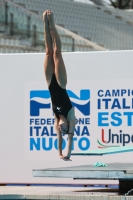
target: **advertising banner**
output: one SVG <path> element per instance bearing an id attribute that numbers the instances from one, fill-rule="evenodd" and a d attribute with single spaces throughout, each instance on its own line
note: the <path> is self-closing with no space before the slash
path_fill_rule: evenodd
<path id="1" fill-rule="evenodd" d="M 27 142 L 25 148 L 26 149 L 25 156 L 30 160 L 46 160 L 46 157 L 50 158 L 58 154 L 58 144 L 57 135 L 54 126 L 54 122 L 55 120 L 53 115 L 50 94 L 46 86 L 45 88 L 43 82 L 28 82 L 25 86 L 25 138 Z M 70 81 L 68 84 L 68 89 L 67 91 L 70 98 L 71 102 L 75 109 L 76 120 L 76 124 L 75 131 L 73 139 L 73 146 L 72 151 L 78 151 L 87 150 L 91 147 L 90 140 L 90 135 L 89 131 L 90 123 L 90 91 L 87 86 L 89 82 L 75 81 Z M 68 137 L 66 134 L 63 138 L 62 147 L 63 151 L 67 151 L 67 141 Z"/>
<path id="2" fill-rule="evenodd" d="M 32 177 L 32 169 L 42 169 L 46 168 L 93 164 L 97 161 L 106 163 L 117 162 L 132 162 L 131 157 L 133 153 L 125 153 L 100 157 L 96 156 L 85 157 L 83 156 L 71 156 L 72 161 L 65 162 L 58 157 L 58 140 L 54 125 L 54 118 L 49 90 L 45 80 L 43 67 L 44 63 L 45 54 L 41 54 L 30 54 L 0 55 L 1 66 L 0 81 L 1 85 L 0 90 L 1 94 L 0 115 L 0 156 L 1 160 L 0 165 L 1 169 L 0 176 L 1 178 L 0 183 L 51 183 L 56 182 L 57 184 L 57 179 L 52 179 L 36 178 Z M 72 151 L 77 152 L 91 149 L 106 148 L 111 147 L 133 145 L 133 133 L 132 129 L 133 117 L 133 76 L 132 61 L 133 51 L 122 51 L 120 52 L 104 52 L 82 53 L 63 53 L 64 60 L 68 77 L 67 90 L 68 95 L 75 110 L 76 124 L 74 133 Z M 62 147 L 64 156 L 67 150 L 68 138 L 67 135 L 63 137 Z M 64 179 L 58 182 L 71 182 Z"/>

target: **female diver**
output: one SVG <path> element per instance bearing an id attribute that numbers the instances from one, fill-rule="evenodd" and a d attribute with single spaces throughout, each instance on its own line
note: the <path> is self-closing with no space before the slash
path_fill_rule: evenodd
<path id="1" fill-rule="evenodd" d="M 61 52 L 61 41 L 54 22 L 53 14 L 50 10 L 46 10 L 43 14 L 44 28 L 44 36 L 46 51 L 46 53 L 44 65 L 44 71 L 49 90 L 50 92 L 52 104 L 52 108 L 54 113 L 55 118 L 55 122 L 54 124 L 58 139 L 58 145 L 59 157 L 64 160 L 70 160 L 71 153 L 72 147 L 73 139 L 75 124 L 75 116 L 74 109 L 71 104 L 71 102 L 66 91 L 67 77 L 66 71 Z M 62 154 L 62 134 L 68 134 L 68 145 L 67 154 L 65 155 Z"/>

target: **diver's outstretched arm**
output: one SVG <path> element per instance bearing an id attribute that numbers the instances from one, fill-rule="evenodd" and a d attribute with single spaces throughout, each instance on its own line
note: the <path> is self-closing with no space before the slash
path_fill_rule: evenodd
<path id="1" fill-rule="evenodd" d="M 57 135 L 58 143 L 58 150 L 59 156 L 61 159 L 64 158 L 62 154 L 62 135 L 59 130 L 58 125 L 59 127 L 59 121 L 55 116 L 55 123 L 54 124 Z"/>
<path id="2" fill-rule="evenodd" d="M 69 122 L 69 126 L 68 137 L 68 145 L 67 154 L 63 157 L 66 158 L 70 158 L 72 149 L 73 142 L 73 138 L 75 126 L 75 115 L 74 108 L 72 108 L 68 114 L 68 118 L 67 116 Z"/>

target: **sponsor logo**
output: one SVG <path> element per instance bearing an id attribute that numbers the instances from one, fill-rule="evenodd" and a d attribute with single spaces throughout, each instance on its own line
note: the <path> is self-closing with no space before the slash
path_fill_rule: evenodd
<path id="1" fill-rule="evenodd" d="M 101 137 L 100 141 L 99 138 L 97 141 L 99 146 L 97 147 L 102 148 L 104 148 L 120 146 L 125 146 L 126 144 L 133 143 L 133 135 L 129 134 L 130 133 L 125 133 L 122 131 L 123 127 L 127 126 L 129 131 L 129 127 L 132 127 L 133 123 L 133 111 L 132 113 L 133 105 L 133 90 L 127 89 L 111 89 L 105 90 L 101 89 L 97 91 L 97 97 L 98 95 L 97 102 L 97 120 L 98 126 L 101 130 Z M 118 126 L 120 131 L 117 132 L 118 128 Z"/>
<path id="2" fill-rule="evenodd" d="M 50 94 L 48 90 L 33 90 L 31 91 L 30 92 L 30 116 L 39 116 L 40 114 L 40 110 L 43 109 L 51 109 L 51 103 Z M 70 90 L 67 90 L 67 92 L 70 98 L 71 102 L 73 106 L 74 107 L 79 110 L 82 114 L 86 116 L 90 115 L 90 90 L 80 90 L 80 97 L 79 97 L 74 93 Z M 60 109 L 58 108 L 57 108 L 58 110 Z"/>
<path id="3" fill-rule="evenodd" d="M 123 146 L 127 145 L 125 144 L 133 143 L 133 135 L 126 133 L 125 133 L 121 130 L 120 129 L 119 133 L 116 133 L 114 132 L 110 129 L 108 129 L 108 131 L 103 130 L 105 129 L 101 129 L 101 138 L 100 142 L 98 139 L 97 141 L 99 146 L 97 147 L 100 148 L 116 147 Z M 111 144 L 116 144 L 114 145 L 110 145 Z M 107 145 L 108 143 L 109 145 Z"/>
<path id="4" fill-rule="evenodd" d="M 51 101 L 50 94 L 48 90 L 31 90 L 30 93 L 30 106 L 29 127 L 29 135 L 30 145 L 29 147 L 30 151 L 50 151 L 54 149 L 58 150 L 58 141 L 56 133 L 54 126 L 54 117 L 52 114 L 52 106 Z M 90 134 L 89 130 L 90 120 L 90 90 L 86 89 L 81 89 L 79 93 L 79 95 L 77 95 L 72 91 L 71 90 L 67 90 L 67 92 L 73 107 L 75 107 L 75 111 L 77 112 L 76 119 L 76 126 L 74 131 L 73 144 L 72 150 L 75 150 L 77 147 L 77 150 L 86 150 L 90 148 L 90 142 L 89 138 Z M 62 150 L 66 148 L 67 140 L 67 136 L 64 136 L 63 139 L 62 146 Z M 60 109 L 58 106 L 57 108 L 56 108 L 60 113 Z"/>

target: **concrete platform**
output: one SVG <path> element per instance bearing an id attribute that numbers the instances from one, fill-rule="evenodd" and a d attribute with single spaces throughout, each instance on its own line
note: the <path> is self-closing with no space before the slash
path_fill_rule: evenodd
<path id="1" fill-rule="evenodd" d="M 69 167 L 56 168 L 42 169 L 33 169 L 32 173 L 34 177 L 51 177 L 64 178 L 83 179 L 94 179 L 99 180 L 97 179 L 104 180 L 119 180 L 119 192 L 127 192 L 132 189 L 133 189 L 133 163 L 110 163 L 105 167 L 95 167 L 92 165 L 77 166 Z"/>
<path id="2" fill-rule="evenodd" d="M 131 196 L 119 195 L 118 189 L 109 189 L 95 188 L 97 189 L 91 188 L 87 188 L 63 187 L 44 187 L 28 186 L 24 187 L 16 186 L 1 186 L 0 189 L 0 199 L 34 199 L 61 200 L 133 200 L 133 196 Z"/>
<path id="3" fill-rule="evenodd" d="M 107 167 L 95 167 L 92 165 L 77 166 L 71 167 L 54 168 L 44 169 L 33 169 L 32 174 L 35 177 L 52 177 L 65 178 L 84 179 L 102 179 L 106 180 L 107 179 L 118 180 L 123 179 L 127 180 L 128 179 L 133 180 L 133 163 L 111 163 L 107 164 Z"/>

